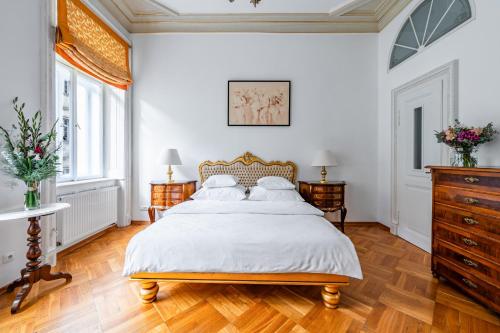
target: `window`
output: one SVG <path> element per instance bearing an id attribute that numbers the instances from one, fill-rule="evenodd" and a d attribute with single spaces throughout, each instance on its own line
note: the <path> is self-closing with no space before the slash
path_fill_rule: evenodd
<path id="1" fill-rule="evenodd" d="M 424 0 L 412 13 L 406 21 L 398 35 L 392 50 L 389 68 L 392 69 L 412 56 L 420 52 L 426 47 L 472 18 L 472 11 L 471 6 L 468 0 Z"/>
<path id="2" fill-rule="evenodd" d="M 58 176 L 58 181 L 66 181 L 87 179 L 103 177 L 104 152 L 103 145 L 103 84 L 87 75 L 80 72 L 75 69 L 60 62 L 56 62 L 56 104 L 58 121 L 58 142 L 61 146 L 60 153 L 60 172 Z"/>

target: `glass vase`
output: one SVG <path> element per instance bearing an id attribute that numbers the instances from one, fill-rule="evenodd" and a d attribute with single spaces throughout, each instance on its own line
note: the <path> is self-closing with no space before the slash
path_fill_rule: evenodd
<path id="1" fill-rule="evenodd" d="M 477 167 L 478 163 L 477 149 L 471 149 L 469 150 L 461 148 L 456 148 L 453 155 L 452 160 L 452 166 L 459 167 L 469 168 L 473 168 Z"/>
<path id="2" fill-rule="evenodd" d="M 39 209 L 41 205 L 40 202 L 40 183 L 36 181 L 31 181 L 33 182 L 26 182 L 27 189 L 25 195 L 24 202 L 25 210 L 30 210 Z"/>

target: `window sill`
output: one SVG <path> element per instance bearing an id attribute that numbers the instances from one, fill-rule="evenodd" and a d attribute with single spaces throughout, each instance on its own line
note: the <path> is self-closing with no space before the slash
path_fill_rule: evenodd
<path id="1" fill-rule="evenodd" d="M 97 179 L 93 179 L 77 181 L 72 181 L 57 183 L 56 186 L 56 191 L 57 195 L 71 194 L 72 193 L 101 188 L 106 187 L 113 186 L 117 184 L 118 179 L 114 178 L 99 178 Z"/>

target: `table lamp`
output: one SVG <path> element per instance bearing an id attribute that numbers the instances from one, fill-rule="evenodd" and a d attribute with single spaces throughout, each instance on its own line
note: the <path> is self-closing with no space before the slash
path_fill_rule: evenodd
<path id="1" fill-rule="evenodd" d="M 312 163 L 312 166 L 317 166 L 322 168 L 321 171 L 321 183 L 326 183 L 327 181 L 326 177 L 327 175 L 326 167 L 331 166 L 337 166 L 338 164 L 336 159 L 332 152 L 328 150 L 321 150 L 316 153 L 316 154 L 314 159 Z"/>
<path id="2" fill-rule="evenodd" d="M 168 179 L 168 183 L 173 183 L 174 181 L 172 177 L 173 173 L 172 169 L 172 165 L 182 165 L 182 163 L 178 153 L 177 149 L 166 149 L 163 153 L 161 157 L 161 161 L 163 165 L 168 165 L 168 169 L 167 173 Z"/>

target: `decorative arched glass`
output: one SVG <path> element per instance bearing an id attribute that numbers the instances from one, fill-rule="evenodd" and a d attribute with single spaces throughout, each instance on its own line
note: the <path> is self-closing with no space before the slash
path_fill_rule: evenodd
<path id="1" fill-rule="evenodd" d="M 416 54 L 448 33 L 472 18 L 472 11 L 471 6 L 468 0 L 424 0 L 411 14 L 404 24 L 397 38 L 392 50 L 389 68 L 391 69 L 403 62 L 410 57 Z"/>

